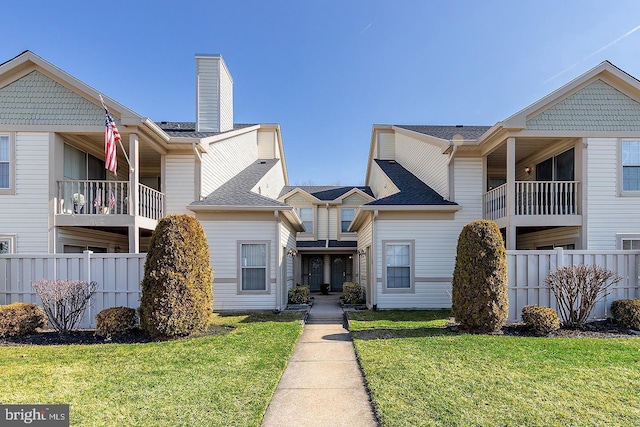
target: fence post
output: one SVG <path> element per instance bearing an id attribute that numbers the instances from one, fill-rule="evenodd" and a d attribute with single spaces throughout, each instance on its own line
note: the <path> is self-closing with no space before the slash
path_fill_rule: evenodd
<path id="1" fill-rule="evenodd" d="M 556 252 L 556 269 L 560 268 L 564 266 L 564 253 L 563 255 L 564 249 L 561 247 L 558 247 L 554 248 Z"/>
<path id="2" fill-rule="evenodd" d="M 93 252 L 89 250 L 82 251 L 84 255 L 85 271 L 85 280 L 87 284 L 91 284 L 91 255 Z M 91 324 L 91 308 L 93 301 L 90 300 L 94 297 L 91 295 L 87 310 L 88 317 L 89 321 L 89 324 Z"/>

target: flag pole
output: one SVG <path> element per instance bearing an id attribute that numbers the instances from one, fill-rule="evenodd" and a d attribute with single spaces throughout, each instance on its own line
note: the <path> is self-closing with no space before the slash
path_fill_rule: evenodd
<path id="1" fill-rule="evenodd" d="M 128 156 L 121 141 L 121 139 L 118 140 L 118 141 L 128 164 L 131 172 L 135 171 L 134 170 L 133 166 L 131 164 Z M 108 113 L 108 110 L 101 94 L 99 94 L 99 97 L 101 101 L 103 107 Z"/>

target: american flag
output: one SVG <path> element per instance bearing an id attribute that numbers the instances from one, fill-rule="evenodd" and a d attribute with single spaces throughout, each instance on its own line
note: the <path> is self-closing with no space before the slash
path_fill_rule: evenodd
<path id="1" fill-rule="evenodd" d="M 116 175 L 117 167 L 117 157 L 116 142 L 121 140 L 121 137 L 113 119 L 105 107 L 106 120 L 105 121 L 105 165 L 106 169 L 112 172 Z"/>

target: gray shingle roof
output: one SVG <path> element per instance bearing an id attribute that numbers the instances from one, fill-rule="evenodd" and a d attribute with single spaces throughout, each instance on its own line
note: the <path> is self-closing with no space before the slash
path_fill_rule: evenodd
<path id="1" fill-rule="evenodd" d="M 314 241 L 297 241 L 296 245 L 298 249 L 303 248 L 325 248 L 326 244 L 326 240 L 318 240 Z M 329 240 L 329 248 L 357 248 L 357 241 L 347 241 Z"/>
<path id="2" fill-rule="evenodd" d="M 375 161 L 401 192 L 373 201 L 365 205 L 457 205 L 457 203 L 445 200 L 442 196 L 394 160 L 380 160 L 376 159 Z"/>
<path id="3" fill-rule="evenodd" d="M 204 138 L 225 133 L 231 131 L 221 132 L 196 132 L 196 122 L 175 122 L 159 121 L 161 122 L 154 122 L 171 137 L 198 138 Z M 234 124 L 233 129 L 230 131 L 241 129 L 252 126 L 256 124 Z"/>
<path id="4" fill-rule="evenodd" d="M 269 160 L 258 160 L 239 173 L 210 194 L 203 200 L 191 203 L 191 206 L 251 206 L 274 207 L 285 207 L 289 205 L 253 192 L 251 190 L 260 180 L 263 176 L 271 170 L 280 160 L 278 159 L 271 159 Z"/>
<path id="5" fill-rule="evenodd" d="M 459 134 L 466 140 L 476 140 L 490 128 L 490 126 L 473 126 L 461 125 L 453 126 L 431 125 L 395 125 L 395 126 L 416 132 L 442 139 L 451 141 L 454 135 Z"/>
<path id="6" fill-rule="evenodd" d="M 365 186 L 285 186 L 282 190 L 279 197 L 281 197 L 297 188 L 303 190 L 312 195 L 320 200 L 329 201 L 337 199 L 355 188 L 356 188 L 373 197 L 374 197 L 373 193 L 369 187 Z"/>

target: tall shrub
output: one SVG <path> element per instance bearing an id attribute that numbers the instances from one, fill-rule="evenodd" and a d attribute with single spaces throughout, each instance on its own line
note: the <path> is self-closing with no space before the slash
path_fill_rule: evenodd
<path id="1" fill-rule="evenodd" d="M 199 221 L 188 215 L 173 215 L 161 219 L 153 232 L 145 264 L 145 272 L 141 287 L 142 292 L 139 313 L 141 327 L 153 336 L 165 338 L 185 336 L 205 330 L 211 320 L 213 299 L 212 290 L 213 273 L 210 264 L 209 248 L 204 231 Z"/>
<path id="2" fill-rule="evenodd" d="M 479 220 L 467 224 L 462 230 L 458 240 L 456 261 L 452 285 L 452 313 L 463 329 L 485 332 L 497 331 L 505 324 L 508 313 L 506 253 L 501 233 L 495 222 L 484 220 Z"/>

